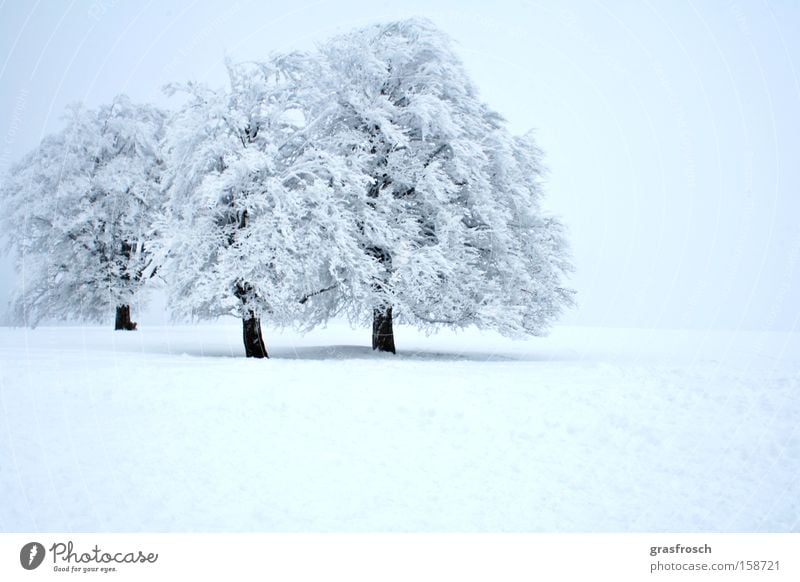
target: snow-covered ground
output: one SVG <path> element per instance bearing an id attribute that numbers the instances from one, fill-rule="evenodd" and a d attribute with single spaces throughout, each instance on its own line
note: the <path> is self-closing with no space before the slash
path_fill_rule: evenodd
<path id="1" fill-rule="evenodd" d="M 14 531 L 800 531 L 800 334 L 695 332 L 559 328 L 549 337 L 516 342 L 475 331 L 422 336 L 410 328 L 397 327 L 398 356 L 375 354 L 368 348 L 369 332 L 338 325 L 303 336 L 266 330 L 272 360 L 245 360 L 237 323 L 210 326 L 144 327 L 135 333 L 95 327 L 22 329 L 0 328 L 0 530 Z"/>

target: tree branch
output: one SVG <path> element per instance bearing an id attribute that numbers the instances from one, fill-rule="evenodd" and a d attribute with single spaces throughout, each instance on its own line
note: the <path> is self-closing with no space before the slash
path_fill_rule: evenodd
<path id="1" fill-rule="evenodd" d="M 308 294 L 302 297 L 299 301 L 300 304 L 304 304 L 312 297 L 334 289 L 339 285 L 335 284 L 330 286 L 316 291 Z"/>

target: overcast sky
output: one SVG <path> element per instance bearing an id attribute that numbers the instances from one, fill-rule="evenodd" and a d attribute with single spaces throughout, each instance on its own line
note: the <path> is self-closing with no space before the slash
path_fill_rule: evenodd
<path id="1" fill-rule="evenodd" d="M 221 87 L 225 82 L 224 59 L 249 60 L 266 57 L 271 51 L 312 48 L 315 42 L 361 25 L 415 16 L 426 16 L 455 39 L 457 48 L 485 100 L 519 133 L 535 128 L 549 168 L 547 206 L 569 226 L 577 270 L 571 282 L 578 291 L 579 308 L 563 320 L 583 325 L 771 329 L 795 329 L 800 311 L 800 17 L 800 3 L 791 1 L 523 1 L 505 2 L 257 1 L 205 2 L 100 0 L 46 1 L 0 0 L 0 172 L 62 124 L 60 116 L 68 102 L 82 101 L 92 106 L 109 101 L 117 92 L 170 106 L 160 89 L 168 81 L 193 79 Z M 0 263 L 0 302 L 5 305 L 15 277 L 8 258 Z"/>

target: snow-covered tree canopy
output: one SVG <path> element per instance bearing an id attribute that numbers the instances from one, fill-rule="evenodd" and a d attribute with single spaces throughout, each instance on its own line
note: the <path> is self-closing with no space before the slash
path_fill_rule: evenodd
<path id="1" fill-rule="evenodd" d="M 160 178 L 163 164 L 158 151 L 165 114 L 151 106 L 135 104 L 121 95 L 109 105 L 92 111 L 75 105 L 68 112 L 66 128 L 48 137 L 9 172 L 1 187 L 2 225 L 8 247 L 16 251 L 19 284 L 13 299 L 12 316 L 20 323 L 34 325 L 43 318 L 103 321 L 110 317 L 114 308 L 124 306 L 128 309 L 156 268 L 148 245 L 154 235 L 153 222 L 161 212 Z"/>
<path id="2" fill-rule="evenodd" d="M 23 287 L 16 301 L 20 319 L 32 323 L 45 316 L 103 319 L 110 305 L 127 306 L 157 266 L 169 285 L 171 310 L 179 317 L 212 318 L 227 314 L 242 318 L 247 355 L 267 356 L 259 321 L 308 329 L 342 313 L 356 323 L 373 322 L 373 347 L 394 352 L 392 317 L 425 328 L 476 325 L 511 335 L 542 334 L 572 298 L 562 280 L 571 268 L 561 223 L 542 211 L 542 156 L 531 136 L 513 136 L 500 116 L 483 103 L 448 38 L 425 20 L 410 20 L 364 28 L 329 40 L 312 52 L 275 55 L 265 61 L 228 65 L 230 87 L 215 90 L 198 84 L 171 85 L 170 92 L 184 94 L 185 102 L 169 119 L 162 139 L 163 114 L 148 106 L 134 106 L 124 97 L 97 111 L 73 110 L 66 130 L 48 138 L 13 171 L 3 190 L 7 210 L 4 224 L 19 252 Z"/>
<path id="3" fill-rule="evenodd" d="M 360 322 L 392 307 L 396 318 L 423 327 L 476 325 L 493 328 L 510 335 L 543 333 L 563 307 L 571 303 L 571 291 L 563 287 L 564 274 L 571 268 L 560 222 L 543 214 L 540 207 L 542 171 L 539 151 L 530 137 L 514 138 L 501 118 L 482 102 L 446 36 L 426 21 L 414 20 L 377 25 L 332 39 L 321 47 L 325 74 L 319 78 L 330 95 L 327 113 L 336 119 L 327 124 L 334 132 L 325 138 L 329 148 L 342 154 L 371 180 L 369 189 L 346 203 L 352 208 L 351 223 L 364 257 L 348 275 L 348 291 L 356 294 L 344 303 L 353 319 Z"/>
<path id="4" fill-rule="evenodd" d="M 320 109 L 319 84 L 311 82 L 318 74 L 318 63 L 300 53 L 274 57 L 270 62 L 229 65 L 230 90 L 213 90 L 193 84 L 172 88 L 188 93 L 188 101 L 170 122 L 166 140 L 168 213 L 165 223 L 171 235 L 165 239 L 166 275 L 170 281 L 171 304 L 177 315 L 205 318 L 229 314 L 256 321 L 265 315 L 274 325 L 312 325 L 333 309 L 328 302 L 308 303 L 307 299 L 340 284 L 339 273 L 353 270 L 338 266 L 362 259 L 347 218 L 348 209 L 338 204 L 350 195 L 336 193 L 341 190 L 364 190 L 368 185 L 337 152 L 321 148 L 312 137 L 320 122 L 307 116 L 310 111 Z"/>

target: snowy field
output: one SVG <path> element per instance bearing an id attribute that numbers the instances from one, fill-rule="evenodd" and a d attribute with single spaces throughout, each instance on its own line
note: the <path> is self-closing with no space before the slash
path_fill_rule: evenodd
<path id="1" fill-rule="evenodd" d="M 518 342 L 472 331 L 423 337 L 410 328 L 397 327 L 398 356 L 375 354 L 368 348 L 369 332 L 338 325 L 303 336 L 266 330 L 272 360 L 245 360 L 238 323 L 211 326 L 147 327 L 132 333 L 94 327 L 0 328 L 0 528 L 4 531 L 700 531 L 800 531 L 800 334 L 675 332 L 558 327 L 551 337 Z"/>

